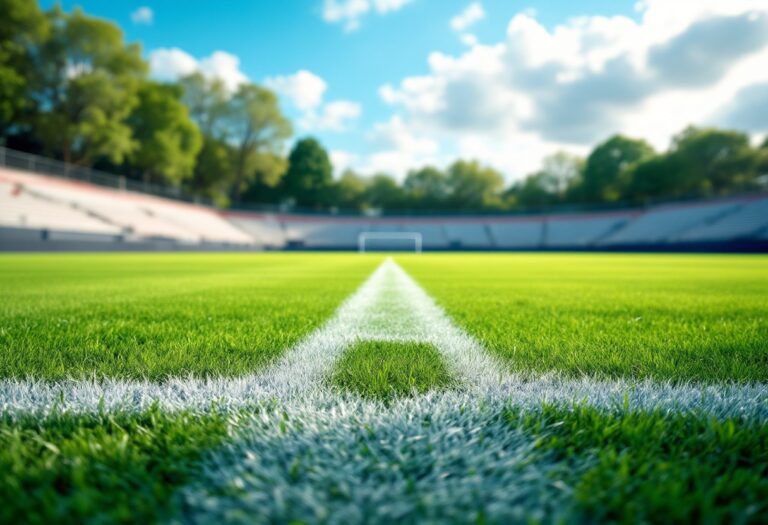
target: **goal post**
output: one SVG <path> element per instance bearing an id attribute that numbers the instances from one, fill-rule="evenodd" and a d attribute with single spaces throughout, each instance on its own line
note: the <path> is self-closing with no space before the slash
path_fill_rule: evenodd
<path id="1" fill-rule="evenodd" d="M 368 250 L 367 245 L 369 241 L 383 240 L 386 241 L 413 241 L 415 253 L 421 253 L 423 244 L 422 238 L 422 234 L 417 232 L 363 232 L 358 235 L 358 249 L 360 253 L 364 253 Z"/>

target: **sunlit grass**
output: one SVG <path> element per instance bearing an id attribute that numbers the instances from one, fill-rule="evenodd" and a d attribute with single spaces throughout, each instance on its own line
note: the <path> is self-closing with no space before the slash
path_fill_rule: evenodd
<path id="1" fill-rule="evenodd" d="M 397 261 L 442 305 L 456 322 L 481 340 L 490 351 L 505 359 L 513 370 L 544 372 L 557 371 L 572 375 L 668 379 L 679 381 L 768 381 L 768 257 L 725 255 L 497 254 L 439 254 L 418 256 L 397 256 Z"/>
<path id="2" fill-rule="evenodd" d="M 18 419 L 0 419 L 0 492 L 3 502 L 0 508 L 0 523 L 151 523 L 168 516 L 174 491 L 197 476 L 205 453 L 220 445 L 227 436 L 236 414 L 215 413 L 199 414 L 185 412 L 170 414 L 157 408 L 140 414 L 82 415 L 60 414 L 41 419 L 31 416 Z"/>
<path id="3" fill-rule="evenodd" d="M 331 316 L 333 312 L 368 276 L 382 258 L 343 255 L 221 254 L 107 254 L 101 255 L 0 255 L 0 377 L 31 377 L 49 379 L 72 377 L 108 377 L 160 379 L 171 376 L 239 376 L 263 366 Z"/>
<path id="4" fill-rule="evenodd" d="M 535 412 L 508 411 L 507 417 L 512 427 L 525 429 L 536 440 L 537 450 L 549 460 L 560 464 L 554 481 L 573 492 L 573 521 L 624 523 L 689 523 L 699 521 L 714 523 L 762 523 L 768 516 L 768 426 L 737 420 L 720 420 L 689 414 L 681 415 L 665 412 L 647 412 L 627 410 L 610 414 L 587 406 L 563 407 L 548 405 Z"/>
<path id="5" fill-rule="evenodd" d="M 341 388 L 350 390 L 368 398 L 384 400 L 426 392 L 433 389 L 439 389 L 451 386 L 454 381 L 446 368 L 438 351 L 430 344 L 404 342 L 382 342 L 368 341 L 359 343 L 347 350 L 336 366 L 332 383 Z"/>

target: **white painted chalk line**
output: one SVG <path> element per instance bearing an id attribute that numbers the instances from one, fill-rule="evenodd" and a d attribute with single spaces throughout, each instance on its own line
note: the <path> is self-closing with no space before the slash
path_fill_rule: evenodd
<path id="1" fill-rule="evenodd" d="M 290 350 L 273 365 L 258 373 L 238 378 L 177 378 L 159 382 L 112 379 L 51 382 L 23 379 L 0 380 L 0 413 L 17 414 L 33 412 L 43 415 L 51 411 L 86 412 L 120 410 L 142 410 L 155 403 L 165 410 L 204 409 L 214 404 L 220 408 L 247 406 L 265 399 L 278 399 L 295 403 L 331 402 L 339 396 L 324 384 L 343 351 L 357 341 L 375 340 L 428 342 L 438 349 L 453 373 L 462 380 L 460 391 L 435 394 L 428 398 L 433 400 L 442 396 L 455 402 L 461 399 L 500 399 L 522 406 L 538 406 L 543 402 L 583 402 L 602 407 L 622 405 L 626 399 L 636 409 L 693 410 L 723 417 L 735 416 L 768 420 L 768 384 L 683 385 L 649 380 L 607 380 L 565 378 L 557 374 L 510 374 L 501 362 L 487 353 L 480 343 L 454 324 L 432 298 L 391 259 L 386 259 L 361 287 L 340 306 L 333 317 Z"/>

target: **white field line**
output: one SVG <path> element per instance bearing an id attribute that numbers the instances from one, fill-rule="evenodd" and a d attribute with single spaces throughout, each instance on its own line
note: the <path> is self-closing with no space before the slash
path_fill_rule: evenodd
<path id="1" fill-rule="evenodd" d="M 276 399 L 295 405 L 330 405 L 341 400 L 324 383 L 338 357 L 355 341 L 375 340 L 430 342 L 441 352 L 451 370 L 463 383 L 461 390 L 428 395 L 422 401 L 435 403 L 437 399 L 456 404 L 501 401 L 524 407 L 538 407 L 543 402 L 582 402 L 606 408 L 620 407 L 627 403 L 634 409 L 692 410 L 721 417 L 736 416 L 768 420 L 768 384 L 676 385 L 666 382 L 617 380 L 567 379 L 555 374 L 540 376 L 508 374 L 502 363 L 490 356 L 475 339 L 453 324 L 441 308 L 393 261 L 388 259 L 378 267 L 364 284 L 343 303 L 332 318 L 289 351 L 272 366 L 259 373 L 238 378 L 179 378 L 159 383 L 113 379 L 52 382 L 8 379 L 0 381 L 0 414 L 46 413 L 53 411 L 85 412 L 119 410 L 142 410 L 154 403 L 167 410 L 188 408 L 205 409 L 214 404 L 221 408 L 246 406 L 263 400 Z"/>

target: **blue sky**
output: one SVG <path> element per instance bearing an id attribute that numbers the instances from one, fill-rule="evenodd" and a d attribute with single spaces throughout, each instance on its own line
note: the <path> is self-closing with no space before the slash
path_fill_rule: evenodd
<path id="1" fill-rule="evenodd" d="M 609 0 L 519 2 L 514 0 L 229 0 L 220 2 L 155 0 L 68 0 L 61 2 L 65 10 L 80 5 L 87 13 L 117 21 L 130 41 L 140 42 L 157 78 L 168 78 L 195 67 L 214 75 L 268 84 L 279 92 L 285 112 L 294 119 L 297 136 L 314 134 L 332 151 L 339 168 L 346 164 L 365 172 L 386 170 L 397 174 L 422 163 L 445 164 L 458 157 L 474 156 L 501 169 L 512 180 L 535 168 L 542 156 L 561 148 L 578 153 L 613 132 L 634 132 L 662 147 L 672 133 L 693 119 L 733 121 L 732 114 L 751 114 L 753 133 L 761 134 L 761 120 L 743 107 L 727 108 L 728 95 L 750 87 L 761 103 L 763 77 L 734 79 L 740 62 L 755 59 L 768 45 L 758 35 L 741 43 L 733 53 L 725 53 L 722 66 L 700 83 L 650 80 L 649 60 L 674 43 L 667 61 L 682 69 L 702 65 L 686 63 L 686 58 L 707 50 L 705 41 L 738 32 L 737 17 L 760 16 L 755 27 L 763 29 L 766 1 L 732 0 L 725 9 L 712 0 L 655 0 L 638 5 L 635 1 Z M 692 90 L 700 108 L 687 108 L 670 120 L 669 107 Z M 704 26 L 697 42 L 696 25 L 718 17 L 734 23 L 717 32 Z M 633 128 L 631 115 L 649 104 L 658 115 Z M 554 67 L 560 71 L 540 87 L 534 80 Z M 655 132 L 655 122 L 668 120 L 663 130 Z M 642 93 L 634 93 L 636 84 L 643 84 Z M 608 118 L 609 109 L 623 118 Z M 618 99 L 607 109 L 605 99 Z M 679 4 L 673 10 L 664 4 Z"/>

